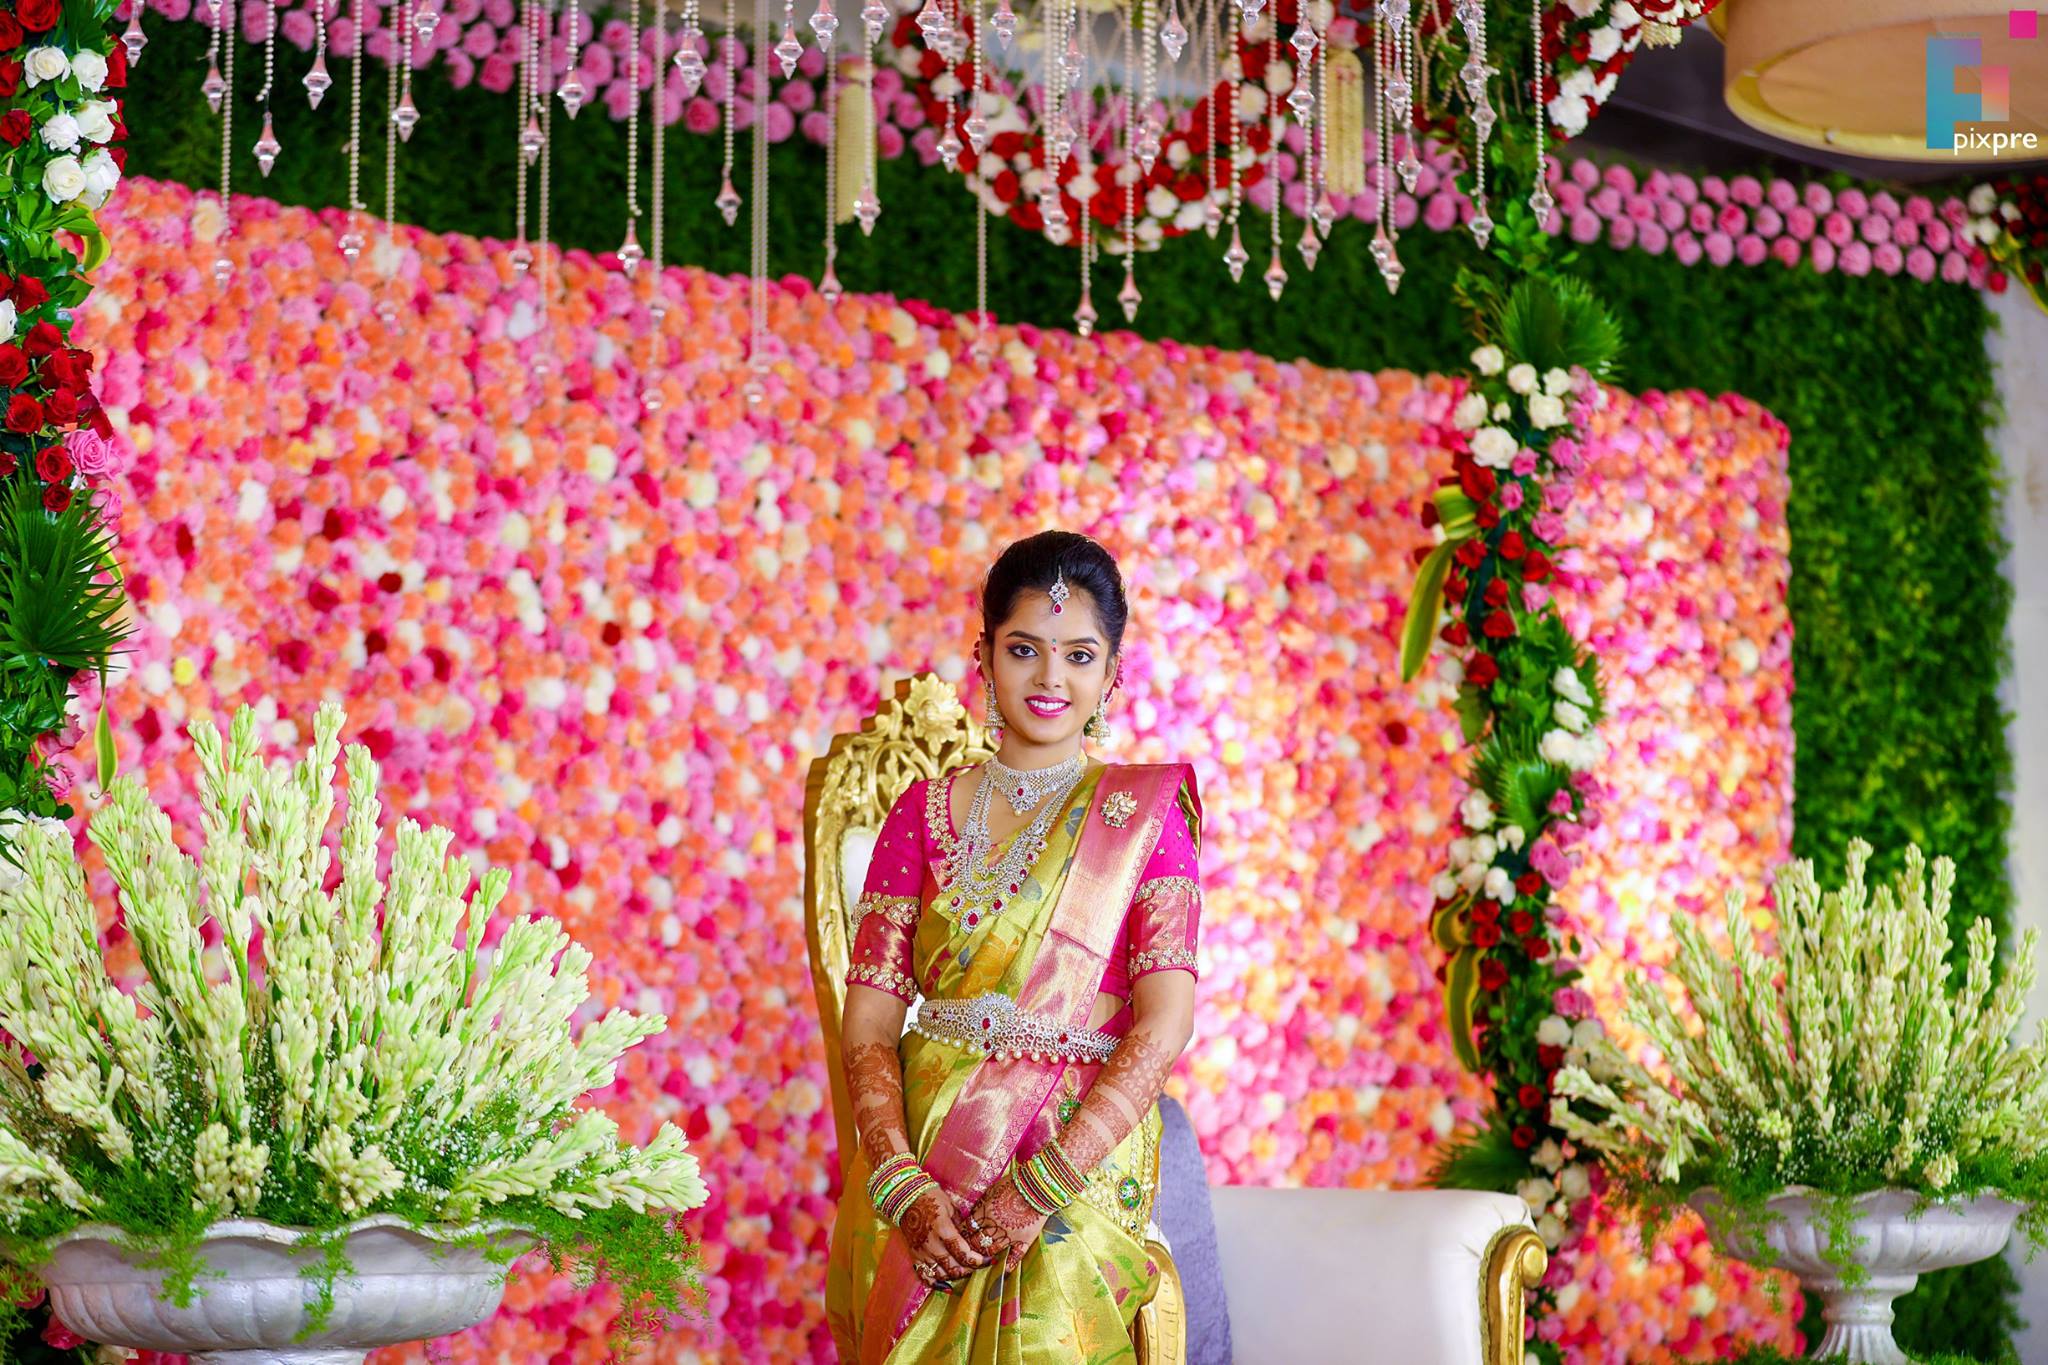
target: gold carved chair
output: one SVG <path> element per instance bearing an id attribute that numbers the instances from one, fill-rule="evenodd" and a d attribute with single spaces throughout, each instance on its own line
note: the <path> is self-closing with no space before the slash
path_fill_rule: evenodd
<path id="1" fill-rule="evenodd" d="M 903 680 L 858 732 L 837 735 L 828 753 L 811 764 L 805 798 L 806 932 L 811 971 L 823 1036 L 843 1178 L 857 1144 L 842 1063 L 841 1023 L 851 949 L 857 925 L 851 920 L 880 828 L 894 800 L 915 781 L 992 755 L 985 730 L 960 702 L 953 688 L 932 673 Z M 1135 1335 L 1141 1365 L 1180 1365 L 1185 1358 L 1185 1310 L 1179 1277 L 1165 1245 L 1152 1239 L 1147 1248 L 1162 1267 L 1161 1285 L 1153 1300 L 1141 1310 Z"/>

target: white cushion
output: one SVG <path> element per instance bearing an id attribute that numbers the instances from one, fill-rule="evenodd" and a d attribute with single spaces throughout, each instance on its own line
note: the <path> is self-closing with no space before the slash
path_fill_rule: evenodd
<path id="1" fill-rule="evenodd" d="M 841 903 L 848 918 L 848 933 L 857 933 L 858 924 L 851 919 L 864 887 L 868 870 L 878 839 L 878 831 L 859 827 L 849 827 L 842 834 L 840 848 Z"/>
<path id="2" fill-rule="evenodd" d="M 1509 1195 L 1447 1190 L 1381 1191 L 1230 1186 L 1210 1189 L 1236 1365 L 1338 1365 L 1342 1362 L 1400 1362 L 1404 1365 L 1478 1365 L 1482 1358 L 1480 1280 L 1487 1244 L 1502 1226 L 1529 1223 L 1525 1204 Z"/>

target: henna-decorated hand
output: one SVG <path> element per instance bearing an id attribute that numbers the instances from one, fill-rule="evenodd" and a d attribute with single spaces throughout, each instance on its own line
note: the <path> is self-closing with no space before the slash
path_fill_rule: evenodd
<path id="1" fill-rule="evenodd" d="M 948 1279 L 962 1277 L 986 1263 L 987 1257 L 972 1246 L 957 1224 L 952 1199 L 938 1185 L 933 1185 L 903 1214 L 900 1225 L 908 1242 L 914 1263 L 937 1264 Z"/>
<path id="2" fill-rule="evenodd" d="M 1000 1252 L 1007 1252 L 1009 1266 L 1014 1267 L 1020 1264 L 1026 1251 L 1037 1242 L 1048 1217 L 1037 1213 L 1025 1202 L 1011 1179 L 1004 1178 L 997 1181 L 969 1216 L 970 1226 L 978 1227 L 975 1245 L 985 1246 L 992 1258 Z"/>

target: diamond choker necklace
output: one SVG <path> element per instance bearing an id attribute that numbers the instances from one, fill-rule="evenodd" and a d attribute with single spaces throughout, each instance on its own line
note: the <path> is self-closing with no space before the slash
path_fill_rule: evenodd
<path id="1" fill-rule="evenodd" d="M 1022 770 L 1014 768 L 993 757 L 988 760 L 989 775 L 1015 813 L 1021 816 L 1037 807 L 1051 794 L 1071 787 L 1073 781 L 1085 771 L 1087 760 L 1085 753 L 1077 752 L 1069 759 L 1042 769 Z"/>

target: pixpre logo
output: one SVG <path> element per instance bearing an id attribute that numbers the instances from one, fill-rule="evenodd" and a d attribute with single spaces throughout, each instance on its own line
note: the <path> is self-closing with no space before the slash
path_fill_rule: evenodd
<path id="1" fill-rule="evenodd" d="M 1977 37 L 1929 36 L 1927 43 L 1925 108 L 1926 146 L 1931 149 L 1947 148 L 1956 153 L 1995 155 L 2010 149 L 2034 149 L 2038 144 L 2036 133 L 2014 133 L 1965 130 L 1958 125 L 2006 122 L 2010 117 L 2010 75 L 2007 66 L 1983 64 L 1981 40 Z M 2008 12 L 2008 38 L 2015 40 L 2035 40 L 2040 37 L 2041 15 L 2037 10 L 2015 9 Z M 1957 74 L 1966 69 L 1977 71 L 1977 92 L 1958 91 Z"/>

